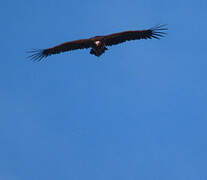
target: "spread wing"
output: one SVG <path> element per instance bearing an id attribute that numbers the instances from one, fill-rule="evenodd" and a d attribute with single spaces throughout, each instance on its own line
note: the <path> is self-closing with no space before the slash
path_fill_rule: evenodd
<path id="1" fill-rule="evenodd" d="M 134 40 L 147 39 L 153 39 L 151 38 L 159 39 L 165 35 L 166 33 L 162 31 L 164 31 L 168 29 L 164 27 L 166 26 L 164 25 L 160 25 L 156 26 L 146 30 L 128 31 L 126 31 L 118 33 L 111 34 L 104 37 L 104 41 L 106 46 L 110 46 L 125 42 L 126 41 Z"/>
<path id="2" fill-rule="evenodd" d="M 78 49 L 82 49 L 91 47 L 92 43 L 93 42 L 89 39 L 80 39 L 82 40 L 77 40 L 63 43 L 59 45 L 55 46 L 51 48 L 45 49 L 34 49 L 30 51 L 27 52 L 33 54 L 27 57 L 31 59 L 31 60 L 38 61 L 39 61 L 43 58 L 45 58 L 53 54 L 57 54 L 62 52 L 74 50 Z"/>

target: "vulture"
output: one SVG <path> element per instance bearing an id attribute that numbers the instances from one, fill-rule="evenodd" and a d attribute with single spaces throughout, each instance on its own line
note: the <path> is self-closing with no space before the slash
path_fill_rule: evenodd
<path id="1" fill-rule="evenodd" d="M 151 38 L 159 39 L 165 35 L 166 34 L 165 30 L 167 30 L 166 25 L 158 25 L 148 29 L 143 30 L 127 31 L 116 33 L 111 34 L 103 36 L 95 36 L 87 39 L 83 39 L 66 42 L 50 48 L 44 49 L 34 49 L 27 52 L 32 53 L 30 56 L 28 56 L 31 60 L 38 61 L 51 55 L 74 50 L 80 49 L 91 48 L 89 53 L 98 57 L 102 55 L 106 50 L 108 50 L 107 46 L 118 45 L 116 44 L 122 43 L 127 41 L 145 39 L 153 39 Z"/>

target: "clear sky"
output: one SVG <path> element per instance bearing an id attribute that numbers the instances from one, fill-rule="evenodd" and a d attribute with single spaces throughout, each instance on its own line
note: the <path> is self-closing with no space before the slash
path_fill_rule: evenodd
<path id="1" fill-rule="evenodd" d="M 171 1 L 161 0 L 138 0 L 134 1 L 114 0 L 60 0 L 6 0 L 1 2 L 0 11 L 1 28 L 0 89 L 0 180 L 131 180 L 207 180 L 207 174 L 207 75 L 206 36 L 207 0 L 175 0 Z M 129 42 L 111 47 L 105 54 L 98 58 L 89 54 L 89 50 L 79 50 L 52 56 L 39 63 L 33 62 L 27 59 L 26 51 L 32 48 L 47 48 L 58 44 L 67 41 L 112 33 L 127 30 L 133 30 L 149 28 L 158 24 L 168 24 L 168 33 L 166 37 L 160 40 L 146 40 Z"/>

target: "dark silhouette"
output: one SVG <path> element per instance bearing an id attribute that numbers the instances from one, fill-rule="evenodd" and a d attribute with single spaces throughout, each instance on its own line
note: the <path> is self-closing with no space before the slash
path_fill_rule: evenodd
<path id="1" fill-rule="evenodd" d="M 78 49 L 91 48 L 90 53 L 96 56 L 100 56 L 107 50 L 106 46 L 110 46 L 125 42 L 126 41 L 144 39 L 153 39 L 151 38 L 159 39 L 165 35 L 166 33 L 162 31 L 168 29 L 164 27 L 166 26 L 164 25 L 159 25 L 157 26 L 156 26 L 146 30 L 128 31 L 121 32 L 107 35 L 103 36 L 97 36 L 90 38 L 86 39 L 82 39 L 68 42 L 46 49 L 35 49 L 27 52 L 32 53 L 34 53 L 28 57 L 32 59 L 33 60 L 40 61 L 41 59 L 51 55 L 53 54 L 57 54 L 62 52 L 74 50 Z"/>

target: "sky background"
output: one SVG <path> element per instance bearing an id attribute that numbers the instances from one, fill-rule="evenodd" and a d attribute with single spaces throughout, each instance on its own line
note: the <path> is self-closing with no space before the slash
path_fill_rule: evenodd
<path id="1" fill-rule="evenodd" d="M 0 87 L 0 180 L 123 180 L 207 180 L 207 174 L 207 75 L 206 36 L 207 0 L 176 0 L 172 1 L 160 0 L 139 0 L 134 1 L 114 0 L 99 1 L 95 0 L 64 0 L 60 1 L 48 0 L 8 0 L 1 2 L 0 11 L 1 30 Z M 166 37 L 161 40 L 146 40 L 129 42 L 111 47 L 105 54 L 98 58 L 89 54 L 89 50 L 79 50 L 52 56 L 39 63 L 28 60 L 26 51 L 35 48 L 47 48 L 58 44 L 67 41 L 128 30 L 133 30 L 149 28 L 158 24 L 166 24 L 169 29 Z"/>

